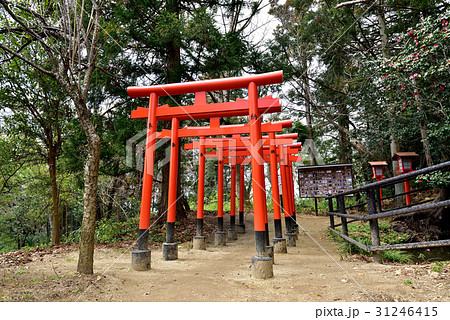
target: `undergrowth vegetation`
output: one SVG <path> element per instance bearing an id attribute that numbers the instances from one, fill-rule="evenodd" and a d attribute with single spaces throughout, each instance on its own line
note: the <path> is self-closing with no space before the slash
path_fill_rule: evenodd
<path id="1" fill-rule="evenodd" d="M 380 245 L 387 245 L 403 243 L 410 235 L 406 233 L 400 233 L 392 229 L 392 225 L 390 220 L 383 220 L 379 222 Z M 369 246 L 371 245 L 370 228 L 369 223 L 360 222 L 356 222 L 348 225 L 348 232 L 350 237 L 363 244 Z M 373 254 L 369 253 L 355 245 L 343 239 L 330 231 L 328 231 L 330 239 L 338 243 L 339 249 L 340 252 L 345 255 L 360 254 L 367 256 L 372 256 Z M 405 251 L 395 250 L 381 252 L 384 261 L 404 263 L 408 263 L 412 262 L 412 255 Z M 336 230 L 342 232 L 342 227 L 337 227 Z"/>

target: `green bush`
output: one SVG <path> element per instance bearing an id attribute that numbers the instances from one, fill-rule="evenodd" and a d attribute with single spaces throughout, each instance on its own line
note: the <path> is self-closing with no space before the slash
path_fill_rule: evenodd
<path id="1" fill-rule="evenodd" d="M 109 220 L 101 220 L 96 223 L 95 238 L 96 243 L 112 243 L 125 240 L 135 239 L 137 235 L 137 229 L 139 217 L 136 216 L 125 221 L 120 222 Z M 70 233 L 67 237 L 62 238 L 64 242 L 79 242 L 80 240 L 81 228 L 80 228 Z"/>
<path id="2" fill-rule="evenodd" d="M 387 251 L 383 251 L 382 253 L 382 257 L 383 261 L 397 262 L 402 263 L 410 263 L 414 260 L 412 260 L 412 255 L 406 252 L 407 251 L 394 250 L 391 250 Z"/>

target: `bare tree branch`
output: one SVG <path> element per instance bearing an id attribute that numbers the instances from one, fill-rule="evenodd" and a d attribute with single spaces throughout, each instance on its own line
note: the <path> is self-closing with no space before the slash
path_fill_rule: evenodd
<path id="1" fill-rule="evenodd" d="M 354 1 L 350 1 L 341 3 L 335 6 L 335 9 L 338 9 L 345 6 L 349 6 L 357 4 L 364 3 L 371 1 L 375 1 L 373 0 L 356 0 Z"/>
<path id="2" fill-rule="evenodd" d="M 0 49 L 1 49 L 7 52 L 20 59 L 34 68 L 45 74 L 50 76 L 55 77 L 55 73 L 51 71 L 45 69 L 28 59 L 23 56 L 17 52 L 7 47 L 0 43 Z"/>

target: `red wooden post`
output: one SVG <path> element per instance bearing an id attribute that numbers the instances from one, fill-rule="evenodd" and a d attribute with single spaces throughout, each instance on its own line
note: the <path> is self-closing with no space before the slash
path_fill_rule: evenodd
<path id="1" fill-rule="evenodd" d="M 237 165 L 233 164 L 231 166 L 231 189 L 230 194 L 231 192 L 230 207 L 230 215 L 233 217 L 235 217 L 236 202 L 236 166 Z"/>
<path id="2" fill-rule="evenodd" d="M 405 181 L 404 184 L 406 196 L 405 194 L 406 202 L 406 204 L 409 205 L 411 205 L 412 202 L 411 201 L 410 190 L 411 192 L 410 188 L 410 184 L 409 181 Z"/>
<path id="3" fill-rule="evenodd" d="M 178 259 L 178 253 L 177 244 L 175 241 L 175 223 L 176 213 L 177 191 L 177 182 L 178 160 L 178 155 L 179 139 L 178 135 L 179 125 L 179 121 L 176 117 L 172 119 L 171 140 L 170 167 L 169 170 L 169 182 L 168 199 L 167 220 L 166 241 L 163 245 L 163 256 L 165 260 L 174 260 Z"/>
<path id="4" fill-rule="evenodd" d="M 197 222 L 196 235 L 193 240 L 193 249 L 198 250 L 206 250 L 206 238 L 203 234 L 204 210 L 204 196 L 205 174 L 205 137 L 200 137 L 199 158 L 198 184 L 197 203 Z"/>
<path id="5" fill-rule="evenodd" d="M 226 234 L 223 227 L 223 199 L 224 185 L 223 181 L 224 177 L 223 166 L 223 146 L 219 146 L 217 154 L 218 156 L 218 201 L 217 206 L 218 204 L 217 215 L 217 230 L 215 234 L 215 245 L 226 245 Z"/>
<path id="6" fill-rule="evenodd" d="M 236 223 L 235 215 L 236 211 L 236 164 L 235 162 L 231 164 L 231 180 L 230 201 L 230 227 L 228 231 L 228 239 L 232 240 L 236 240 L 237 238 Z"/>
<path id="7" fill-rule="evenodd" d="M 153 175 L 155 152 L 155 142 L 156 140 L 155 135 L 157 127 L 156 113 L 156 109 L 158 105 L 158 97 L 155 93 L 151 93 L 149 101 L 149 112 L 147 124 L 146 146 L 145 151 L 143 180 L 140 215 L 139 231 L 138 250 L 146 250 L 148 246 L 148 229 L 150 225 L 151 206 Z"/>
<path id="8" fill-rule="evenodd" d="M 237 232 L 241 234 L 245 234 L 244 209 L 244 173 L 245 168 L 243 163 L 240 164 L 239 177 L 239 222 L 237 226 Z"/>
<path id="9" fill-rule="evenodd" d="M 288 167 L 287 165 L 288 171 L 288 177 L 290 182 L 289 185 L 290 190 L 291 210 L 293 221 L 293 228 L 296 232 L 297 230 L 296 215 L 295 196 L 294 184 L 293 175 L 292 163 L 289 158 L 289 154 L 287 157 Z"/>
<path id="10" fill-rule="evenodd" d="M 257 86 L 253 81 L 248 85 L 249 102 L 250 137 L 252 160 L 251 159 L 252 167 L 253 204 L 254 210 L 254 225 L 255 235 L 256 255 L 259 257 L 266 257 L 267 253 L 265 239 L 265 214 L 264 209 L 265 197 L 263 163 L 261 163 L 262 155 L 262 149 L 261 140 L 262 136 L 261 131 L 261 120 L 257 104 L 258 95 Z"/>
<path id="11" fill-rule="evenodd" d="M 273 142 L 275 138 L 275 133 L 268 133 L 271 141 L 270 146 L 270 166 L 271 174 L 272 196 L 273 204 L 274 218 L 275 238 L 282 238 L 282 234 L 281 215 L 279 189 L 278 182 L 277 163 L 278 163 L 277 159 L 276 146 Z"/>
<path id="12" fill-rule="evenodd" d="M 198 187 L 197 202 L 197 236 L 203 236 L 203 229 L 204 207 L 204 198 L 205 176 L 205 136 L 200 138 L 199 161 Z"/>
<path id="13" fill-rule="evenodd" d="M 138 250 L 134 250 L 132 253 L 132 269 L 139 271 L 144 271 L 151 268 L 151 251 L 148 247 L 148 230 L 150 226 L 151 205 L 155 151 L 156 132 L 157 128 L 156 110 L 158 106 L 158 97 L 155 93 L 151 93 L 149 99 L 149 105 L 147 123 L 146 143 L 145 152 L 144 165 L 143 180 L 141 200 L 140 217 L 138 239 Z"/>
<path id="14" fill-rule="evenodd" d="M 287 177 L 286 168 L 285 163 L 280 161 L 280 168 L 282 187 L 284 210 L 286 221 L 286 232 L 291 232 L 290 228 L 291 224 L 290 215 L 291 217 L 291 211 L 290 209 L 291 203 L 289 200 L 289 193 Z"/>
<path id="15" fill-rule="evenodd" d="M 283 200 L 285 216 L 286 231 L 285 235 L 287 240 L 287 246 L 296 246 L 296 236 L 294 232 L 294 225 L 292 215 L 292 203 L 290 198 L 291 196 L 289 184 L 288 171 L 287 164 L 288 160 L 287 151 L 287 147 L 283 146 L 279 146 L 280 162 L 280 168 L 282 184 L 283 196 Z"/>

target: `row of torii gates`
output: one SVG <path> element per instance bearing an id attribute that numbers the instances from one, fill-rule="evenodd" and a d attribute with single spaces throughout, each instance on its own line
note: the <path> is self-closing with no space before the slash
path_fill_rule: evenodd
<path id="1" fill-rule="evenodd" d="M 197 210 L 197 230 L 193 242 L 193 249 L 206 250 L 206 244 L 203 227 L 205 170 L 205 158 L 218 158 L 218 201 L 216 245 L 225 244 L 227 236 L 223 226 L 223 172 L 224 164 L 231 165 L 231 180 L 230 227 L 228 231 L 228 239 L 233 240 L 237 239 L 237 233 L 245 233 L 243 193 L 244 187 L 244 164 L 251 163 L 256 254 L 252 258 L 252 273 L 255 278 L 268 278 L 273 276 L 273 253 L 287 253 L 286 246 L 295 246 L 297 236 L 292 163 L 301 160 L 297 155 L 302 145 L 293 141 L 297 139 L 297 134 L 275 134 L 292 125 L 292 120 L 262 123 L 260 115 L 282 111 L 279 99 L 268 97 L 258 98 L 258 86 L 282 83 L 283 71 L 279 71 L 257 75 L 150 86 L 128 87 L 127 92 L 130 97 L 149 97 L 149 107 L 133 110 L 131 115 L 132 119 L 147 118 L 147 128 L 138 245 L 138 249 L 132 252 L 132 269 L 140 271 L 151 269 L 151 251 L 148 247 L 155 152 L 156 139 L 171 138 L 166 241 L 163 245 L 163 256 L 165 260 L 176 260 L 178 256 L 178 245 L 175 241 L 175 227 L 177 192 L 177 181 L 179 138 L 188 137 L 196 137 L 200 139 L 184 146 L 185 149 L 199 149 L 198 191 Z M 269 240 L 264 169 L 264 163 L 270 163 L 275 234 L 272 247 Z M 238 99 L 232 102 L 214 103 L 207 103 L 206 92 L 224 90 L 243 89 L 248 88 L 248 99 Z M 166 105 L 159 106 L 159 97 L 186 94 L 195 93 L 195 101 L 193 105 L 173 107 Z M 249 116 L 249 124 L 227 125 L 220 125 L 220 117 Z M 180 120 L 196 120 L 199 119 L 210 119 L 210 125 L 179 128 Z M 236 225 L 236 165 L 240 165 L 239 221 Z M 157 131 L 157 121 L 171 121 L 171 130 Z M 283 206 L 280 205 L 280 197 L 278 181 L 278 163 L 280 167 L 281 185 L 283 197 Z M 285 219 L 286 232 L 283 238 L 281 218 L 283 212 Z M 216 149 L 207 153 L 205 149 Z"/>

